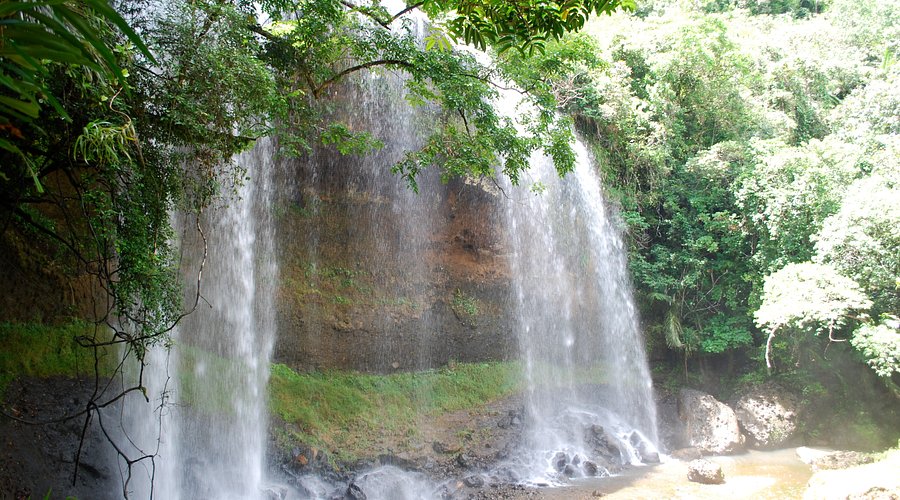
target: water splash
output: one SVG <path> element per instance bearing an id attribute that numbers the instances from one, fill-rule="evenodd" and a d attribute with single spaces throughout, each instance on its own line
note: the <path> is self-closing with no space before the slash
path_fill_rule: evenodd
<path id="1" fill-rule="evenodd" d="M 204 248 L 208 248 L 197 310 L 182 321 L 173 332 L 174 347 L 168 352 L 161 348 L 151 353 L 145 379 L 152 406 L 137 400 L 128 401 L 125 410 L 133 452 L 158 452 L 156 460 L 137 463 L 132 484 L 128 485 L 131 497 L 170 499 L 212 498 L 223 499 L 254 499 L 263 495 L 266 440 L 266 386 L 275 327 L 273 282 L 276 275 L 272 218 L 270 208 L 275 152 L 273 141 L 259 140 L 254 149 L 233 158 L 247 173 L 247 180 L 222 200 L 223 206 L 208 209 L 199 220 L 206 242 L 196 230 L 197 220 L 193 214 L 175 214 L 173 225 L 181 236 L 182 267 L 187 284 L 186 302 L 192 303 L 197 290 L 193 287 L 203 258 Z"/>

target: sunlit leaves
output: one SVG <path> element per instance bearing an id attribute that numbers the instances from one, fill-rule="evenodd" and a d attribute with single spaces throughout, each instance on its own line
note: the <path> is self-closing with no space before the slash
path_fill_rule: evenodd
<path id="1" fill-rule="evenodd" d="M 856 280 L 875 302 L 879 312 L 900 313 L 900 223 L 900 169 L 895 160 L 894 167 L 898 169 L 894 179 L 876 175 L 857 181 L 848 189 L 838 212 L 826 219 L 815 245 L 818 261 L 832 264 L 844 274 Z"/>
<path id="2" fill-rule="evenodd" d="M 831 266 L 809 263 L 789 265 L 766 277 L 765 281 L 762 304 L 754 315 L 758 326 L 770 332 L 777 332 L 784 329 L 816 333 L 831 333 L 841 328 L 854 316 L 858 318 L 871 306 L 871 302 L 861 291 L 859 285 L 852 280 L 841 275 Z"/>
<path id="3" fill-rule="evenodd" d="M 450 15 L 444 24 L 448 33 L 463 42 L 481 49 L 492 47 L 501 53 L 513 48 L 524 54 L 531 55 L 542 52 L 549 41 L 562 39 L 565 34 L 581 30 L 590 16 L 611 13 L 620 8 L 630 10 L 635 6 L 634 0 L 568 0 L 553 2 L 520 0 L 512 2 L 499 0 L 425 0 L 422 9 L 433 17 L 443 14 Z"/>
<path id="4" fill-rule="evenodd" d="M 734 186 L 738 206 L 747 218 L 747 228 L 761 236 L 759 255 L 760 265 L 777 268 L 788 263 L 808 260 L 812 254 L 812 237 L 820 228 L 825 218 L 837 211 L 845 188 L 861 173 L 862 150 L 856 146 L 833 138 L 822 141 L 813 140 L 803 147 L 788 147 L 777 142 L 756 142 L 758 162 L 745 172 Z"/>
<path id="5" fill-rule="evenodd" d="M 900 320 L 895 316 L 888 316 L 880 323 L 863 325 L 855 331 L 850 343 L 864 355 L 868 364 L 879 376 L 887 378 L 900 371 Z"/>

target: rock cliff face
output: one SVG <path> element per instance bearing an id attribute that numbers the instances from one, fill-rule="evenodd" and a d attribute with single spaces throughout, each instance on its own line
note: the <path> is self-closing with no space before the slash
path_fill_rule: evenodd
<path id="1" fill-rule="evenodd" d="M 85 418 L 60 419 L 64 416 L 76 414 L 84 409 L 85 403 L 91 396 L 93 390 L 91 380 L 58 378 L 42 379 L 28 379 L 15 381 L 7 390 L 5 410 L 20 420 L 0 416 L 0 485 L 0 499 L 43 498 L 51 493 L 53 498 L 72 498 L 110 500 L 122 498 L 122 471 L 95 418 L 86 430 L 84 442 L 79 442 Z M 41 425 L 30 425 L 21 421 L 52 423 Z M 77 469 L 75 459 L 81 445 Z M 108 423 L 109 429 L 116 426 Z"/>
<path id="2" fill-rule="evenodd" d="M 509 359 L 517 353 L 509 307 L 510 284 L 496 195 L 482 185 L 455 180 L 421 195 L 404 206 L 379 192 L 378 187 L 347 174 L 357 166 L 352 157 L 333 156 L 326 170 L 312 171 L 306 164 L 298 163 L 293 187 L 277 209 L 281 276 L 278 293 L 278 331 L 274 360 L 302 369 L 334 368 L 384 372 L 438 367 L 452 360 L 466 362 Z M 430 217 L 422 219 L 416 211 L 427 211 Z M 400 185 L 399 177 L 388 180 Z M 387 173 L 391 163 L 382 165 Z"/>
<path id="3" fill-rule="evenodd" d="M 438 367 L 451 360 L 470 362 L 507 359 L 517 353 L 506 303 L 511 292 L 498 197 L 503 195 L 493 184 L 441 178 L 437 168 L 426 169 L 417 175 L 418 194 L 408 187 L 403 177 L 391 173 L 391 167 L 421 146 L 434 127 L 433 109 L 408 106 L 403 80 L 373 73 L 328 90 L 335 104 L 328 118 L 352 131 L 366 131 L 383 146 L 363 155 L 337 153 L 341 146 L 319 146 L 284 170 L 275 208 L 279 255 L 278 330 L 274 359 L 299 369 L 349 369 L 384 372 Z"/>
<path id="4" fill-rule="evenodd" d="M 0 219 L 0 291 L 0 321 L 21 322 L 36 322 L 50 324 L 68 321 L 73 317 L 99 317 L 106 313 L 106 302 L 103 290 L 86 265 L 76 260 L 58 243 L 50 240 L 32 228 L 15 223 L 15 218 L 7 214 Z M 42 219 L 48 221 L 59 230 L 63 238 L 78 240 L 82 235 L 70 235 L 64 222 L 69 215 L 53 204 L 42 204 L 35 209 Z M 57 194 L 55 199 L 65 200 L 72 190 L 66 179 L 51 174 L 44 183 Z M 78 208 L 69 206 L 70 213 L 79 213 Z"/>

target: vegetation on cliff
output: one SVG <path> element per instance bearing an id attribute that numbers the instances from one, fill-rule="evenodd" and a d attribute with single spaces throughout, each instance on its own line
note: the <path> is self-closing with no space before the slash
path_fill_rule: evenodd
<path id="1" fill-rule="evenodd" d="M 477 411 L 489 403 L 521 391 L 521 368 L 517 363 L 452 364 L 442 369 L 417 373 L 409 372 L 386 375 L 363 374 L 347 372 L 298 373 L 281 364 L 273 365 L 269 391 L 271 411 L 284 423 L 280 437 L 288 443 L 303 443 L 327 450 L 340 460 L 348 462 L 361 457 L 371 457 L 376 452 L 400 452 L 408 450 L 412 442 L 421 441 L 423 429 L 433 427 L 428 423 L 448 413 L 461 410 Z"/>

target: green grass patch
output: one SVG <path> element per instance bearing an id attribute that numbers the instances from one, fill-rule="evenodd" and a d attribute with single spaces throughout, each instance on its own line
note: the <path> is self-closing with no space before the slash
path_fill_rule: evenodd
<path id="1" fill-rule="evenodd" d="M 290 425 L 299 440 L 312 445 L 327 448 L 340 459 L 350 459 L 383 443 L 415 436 L 422 419 L 428 419 L 457 410 L 474 409 L 520 390 L 522 378 L 519 363 L 498 363 L 455 364 L 439 370 L 379 375 L 332 371 L 300 374 L 281 364 L 273 364 L 269 388 L 271 412 Z"/>
<path id="2" fill-rule="evenodd" d="M 361 263 L 325 263 L 298 260 L 283 264 L 281 292 L 294 301 L 300 307 L 316 304 L 326 310 L 339 315 L 352 307 L 372 307 L 387 308 L 387 313 L 397 313 L 405 315 L 413 315 L 426 306 L 421 299 L 409 295 L 410 290 L 406 290 L 407 295 L 397 287 L 385 284 L 387 270 L 381 269 L 375 273 L 369 270 L 361 269 Z"/>
<path id="3" fill-rule="evenodd" d="M 466 316 L 473 317 L 477 316 L 479 312 L 478 301 L 475 297 L 466 294 L 457 288 L 454 293 L 451 306 L 458 316 L 464 315 Z"/>
<path id="4" fill-rule="evenodd" d="M 68 324 L 54 326 L 31 323 L 0 323 L 0 394 L 4 394 L 9 383 L 20 377 L 45 377 L 58 376 L 75 377 L 93 374 L 94 360 L 92 350 L 78 345 L 75 340 L 78 336 L 92 337 L 95 333 L 95 325 L 87 322 L 75 321 Z M 106 371 L 114 358 L 101 351 L 101 370 Z"/>

